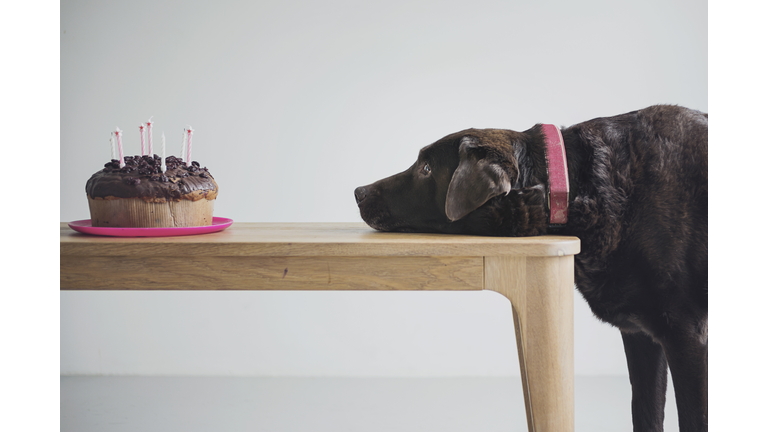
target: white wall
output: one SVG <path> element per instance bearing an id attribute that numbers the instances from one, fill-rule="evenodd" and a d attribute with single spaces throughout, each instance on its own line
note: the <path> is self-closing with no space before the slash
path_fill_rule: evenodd
<path id="1" fill-rule="evenodd" d="M 181 128 L 188 124 L 195 129 L 193 158 L 211 170 L 221 188 L 215 214 L 242 222 L 359 221 L 353 189 L 409 167 L 421 147 L 467 126 L 523 130 L 538 122 L 567 125 L 597 117 L 617 114 L 658 103 L 672 103 L 707 111 L 707 3 L 694 1 L 468 2 L 424 1 L 241 1 L 194 2 L 154 1 L 106 2 L 65 0 L 61 2 L 61 144 L 60 219 L 66 221 L 89 218 L 84 191 L 85 181 L 110 158 L 109 133 L 117 126 L 123 129 L 128 154 L 138 154 L 138 124 L 154 115 L 156 143 L 164 130 L 171 153 L 179 148 Z M 373 375 L 390 376 L 518 375 L 510 304 L 496 293 L 262 292 L 234 293 L 61 292 L 61 374 Z M 576 374 L 626 374 L 619 333 L 594 319 L 579 294 L 575 294 Z"/>

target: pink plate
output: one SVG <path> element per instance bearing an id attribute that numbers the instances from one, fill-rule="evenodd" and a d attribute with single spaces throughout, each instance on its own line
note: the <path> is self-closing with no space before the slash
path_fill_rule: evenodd
<path id="1" fill-rule="evenodd" d="M 225 229 L 234 223 L 232 219 L 217 217 L 213 217 L 212 225 L 208 226 L 188 227 L 127 228 L 113 227 L 92 227 L 90 219 L 69 222 L 68 226 L 76 231 L 87 234 L 105 236 L 134 237 L 155 237 L 174 236 L 193 235 L 217 232 Z"/>

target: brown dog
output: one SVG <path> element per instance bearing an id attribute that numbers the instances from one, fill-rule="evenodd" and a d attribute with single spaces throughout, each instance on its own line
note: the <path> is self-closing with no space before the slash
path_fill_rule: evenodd
<path id="1" fill-rule="evenodd" d="M 362 218 L 373 228 L 384 231 L 434 232 L 502 236 L 529 236 L 552 232 L 579 237 L 582 252 L 575 256 L 575 282 L 596 317 L 621 329 L 632 387 L 632 412 L 635 431 L 662 431 L 668 366 L 673 378 L 681 431 L 707 431 L 708 276 L 707 241 L 708 189 L 708 114 L 676 106 L 653 106 L 645 109 L 609 118 L 599 118 L 561 129 L 566 155 L 569 186 L 567 224 L 555 228 L 550 224 L 548 202 L 549 183 L 544 133 L 540 124 L 524 132 L 490 129 L 470 129 L 452 134 L 420 150 L 416 163 L 406 171 L 354 190 Z"/>

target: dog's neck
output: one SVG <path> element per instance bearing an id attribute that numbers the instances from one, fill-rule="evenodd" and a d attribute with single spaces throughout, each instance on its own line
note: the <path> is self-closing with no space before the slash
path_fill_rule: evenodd
<path id="1" fill-rule="evenodd" d="M 544 136 L 545 154 L 547 162 L 547 193 L 549 213 L 549 223 L 551 228 L 559 228 L 564 226 L 567 222 L 569 195 L 569 186 L 568 169 L 564 141 L 560 130 L 555 126 L 551 124 L 542 124 L 541 131 Z"/>
<path id="2" fill-rule="evenodd" d="M 523 133 L 526 138 L 513 144 L 514 157 L 518 165 L 518 181 L 514 188 L 540 187 L 545 191 L 549 226 L 554 231 L 565 226 L 567 219 L 567 207 L 574 197 L 573 171 L 571 167 L 570 155 L 567 151 L 567 137 L 563 137 L 559 129 L 552 125 L 538 124 Z M 553 190 L 557 200 L 555 207 L 551 205 Z M 554 168 L 551 166 L 554 161 L 558 165 Z"/>

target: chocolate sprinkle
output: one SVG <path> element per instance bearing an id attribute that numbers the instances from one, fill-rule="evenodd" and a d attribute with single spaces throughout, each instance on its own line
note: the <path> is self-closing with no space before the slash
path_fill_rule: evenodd
<path id="1" fill-rule="evenodd" d="M 200 191 L 209 196 L 218 192 L 218 187 L 207 169 L 201 169 L 196 161 L 189 166 L 179 158 L 172 156 L 166 157 L 166 173 L 161 172 L 161 159 L 158 155 L 148 156 L 124 156 L 125 166 L 121 169 L 117 160 L 111 160 L 105 164 L 103 169 L 93 174 L 86 184 L 86 193 L 93 198 L 104 198 L 109 197 L 178 200 L 188 194 Z M 196 175 L 189 175 L 196 172 L 200 172 Z"/>

